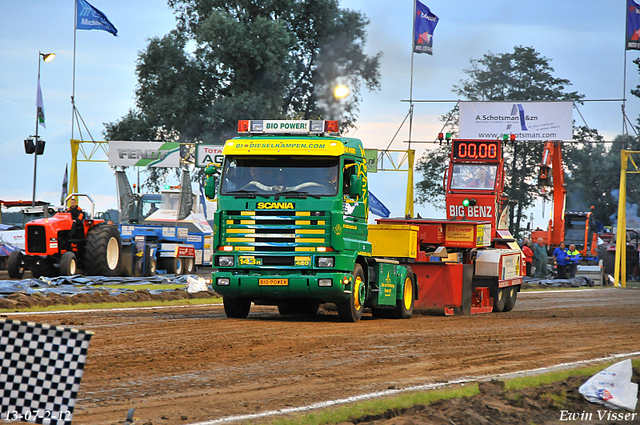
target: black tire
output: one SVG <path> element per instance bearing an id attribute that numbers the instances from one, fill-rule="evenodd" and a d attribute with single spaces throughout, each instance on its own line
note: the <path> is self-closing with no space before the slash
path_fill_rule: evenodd
<path id="1" fill-rule="evenodd" d="M 23 278 L 25 269 L 24 264 L 22 251 L 14 251 L 9 255 L 7 267 L 9 274 L 10 278 L 15 279 L 19 279 Z"/>
<path id="2" fill-rule="evenodd" d="M 77 263 L 75 254 L 71 251 L 67 251 L 62 255 L 60 259 L 59 270 L 59 274 L 62 276 L 72 276 L 76 274 L 77 270 Z"/>
<path id="3" fill-rule="evenodd" d="M 407 273 L 403 287 L 403 291 L 402 298 L 397 301 L 396 308 L 394 311 L 395 318 L 402 319 L 410 319 L 412 316 L 414 308 L 414 287 L 415 289 L 414 280 L 414 276 L 411 268 L 406 265 Z"/>
<path id="4" fill-rule="evenodd" d="M 184 267 L 184 273 L 187 274 L 191 274 L 195 273 L 195 258 L 185 258 L 183 259 Z"/>
<path id="5" fill-rule="evenodd" d="M 184 273 L 185 265 L 185 258 L 176 257 L 174 258 L 163 258 L 162 262 L 167 274 L 181 275 Z"/>
<path id="6" fill-rule="evenodd" d="M 227 317 L 232 318 L 236 318 L 243 319 L 247 317 L 249 313 L 251 306 L 251 300 L 242 298 L 236 298 L 225 296 L 223 296 L 223 300 L 224 308 Z"/>
<path id="7" fill-rule="evenodd" d="M 608 251 L 607 248 L 608 244 L 600 244 L 597 249 L 597 254 L 599 258 L 603 261 L 603 267 L 605 274 L 614 275 L 615 259 L 615 251 Z"/>
<path id="8" fill-rule="evenodd" d="M 504 307 L 503 312 L 507 312 L 511 311 L 514 307 L 516 303 L 519 290 L 519 286 L 511 286 L 503 289 L 507 290 L 506 291 L 506 298 Z"/>
<path id="9" fill-rule="evenodd" d="M 349 300 L 337 305 L 338 309 L 338 313 L 341 320 L 347 322 L 357 322 L 361 319 L 364 308 L 364 303 L 366 299 L 366 284 L 362 267 L 356 263 L 352 274 L 353 276 L 352 289 Z"/>
<path id="10" fill-rule="evenodd" d="M 121 239 L 118 230 L 115 226 L 101 224 L 89 229 L 87 236 L 85 247 L 84 260 L 85 271 L 87 275 L 104 276 L 118 276 L 118 266 L 120 262 L 121 246 Z"/>
<path id="11" fill-rule="evenodd" d="M 498 288 L 494 301 L 493 312 L 503 312 L 505 307 L 506 301 L 508 297 L 508 294 L 506 290 L 508 288 Z"/>
<path id="12" fill-rule="evenodd" d="M 149 259 L 149 276 L 153 276 L 157 274 L 157 264 L 156 259 L 152 257 L 152 258 Z"/>

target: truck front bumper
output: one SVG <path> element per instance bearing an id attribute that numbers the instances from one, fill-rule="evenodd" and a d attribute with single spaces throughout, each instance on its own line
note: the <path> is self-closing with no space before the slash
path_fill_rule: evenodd
<path id="1" fill-rule="evenodd" d="M 292 274 L 246 274 L 242 272 L 220 271 L 212 274 L 212 285 L 214 290 L 221 295 L 239 298 L 248 298 L 254 301 L 260 301 L 267 304 L 289 299 L 309 299 L 319 302 L 328 302 L 339 303 L 349 300 L 352 286 L 352 274 L 347 272 L 334 272 L 318 273 L 310 275 Z"/>

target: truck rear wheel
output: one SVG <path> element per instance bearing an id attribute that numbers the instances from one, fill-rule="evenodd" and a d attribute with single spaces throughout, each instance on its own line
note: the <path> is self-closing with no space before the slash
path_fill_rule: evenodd
<path id="1" fill-rule="evenodd" d="M 397 300 L 396 308 L 395 313 L 396 318 L 403 319 L 407 319 L 411 318 L 413 313 L 414 307 L 414 276 L 411 267 L 407 267 L 407 273 L 403 287 L 403 291 L 402 298 Z"/>
<path id="2" fill-rule="evenodd" d="M 247 317 L 249 313 L 251 305 L 251 300 L 242 298 L 236 298 L 225 296 L 223 296 L 223 300 L 224 308 L 227 317 L 232 318 L 238 318 L 243 319 Z"/>
<path id="3" fill-rule="evenodd" d="M 519 288 L 516 286 L 511 286 L 507 288 L 505 288 L 506 292 L 506 297 L 504 309 L 503 311 L 506 312 L 511 311 L 514 307 L 516 303 L 518 291 Z"/>
<path id="4" fill-rule="evenodd" d="M 87 274 L 101 276 L 116 276 L 118 273 L 118 266 L 120 261 L 121 243 L 120 234 L 115 226 L 101 224 L 91 228 L 88 232 L 85 247 L 84 261 Z"/>
<path id="5" fill-rule="evenodd" d="M 24 269 L 23 255 L 21 251 L 15 250 L 9 255 L 7 267 L 8 268 L 9 276 L 14 279 L 22 278 L 24 274 L 25 268 Z"/>
<path id="6" fill-rule="evenodd" d="M 74 253 L 70 251 L 66 251 L 61 257 L 59 267 L 59 274 L 63 276 L 70 276 L 75 275 L 77 270 L 77 266 L 76 257 Z"/>
<path id="7" fill-rule="evenodd" d="M 364 303 L 366 299 L 366 286 L 363 269 L 357 262 L 352 273 L 353 277 L 352 289 L 349 300 L 338 305 L 337 304 L 340 320 L 347 322 L 357 322 L 361 319 L 364 308 Z"/>

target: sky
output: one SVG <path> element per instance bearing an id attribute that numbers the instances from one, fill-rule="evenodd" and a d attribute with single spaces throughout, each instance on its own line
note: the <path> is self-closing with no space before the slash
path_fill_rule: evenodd
<path id="1" fill-rule="evenodd" d="M 479 59 L 486 53 L 510 53 L 516 45 L 532 47 L 551 61 L 555 77 L 567 79 L 574 84 L 566 89 L 580 93 L 590 100 L 619 99 L 623 97 L 624 61 L 627 56 L 626 80 L 627 114 L 633 122 L 640 114 L 640 100 L 629 94 L 639 83 L 638 67 L 631 62 L 640 56 L 640 51 L 624 51 L 625 13 L 626 0 L 580 0 L 521 2 L 502 0 L 426 0 L 426 4 L 440 19 L 433 38 L 433 55 L 414 54 L 413 100 L 457 100 L 457 96 L 451 89 L 465 77 L 471 59 Z M 0 0 L 0 182 L 0 200 L 32 200 L 34 156 L 25 154 L 23 140 L 36 132 L 36 94 L 39 52 L 57 54 L 51 63 L 41 63 L 41 82 L 47 127 L 37 132 L 46 142 L 45 153 L 37 160 L 36 199 L 59 204 L 64 169 L 71 161 L 72 112 L 74 32 L 74 0 Z M 92 0 L 91 4 L 102 11 L 118 30 L 117 38 L 104 31 L 76 31 L 76 54 L 75 93 L 76 105 L 94 140 L 103 140 L 104 123 L 115 122 L 135 106 L 136 60 L 150 38 L 163 36 L 176 26 L 175 16 L 164 0 Z M 377 0 L 340 0 L 340 7 L 363 12 L 369 20 L 365 52 L 372 55 L 382 51 L 380 91 L 368 92 L 364 88 L 357 126 L 349 135 L 360 138 L 367 148 L 386 148 L 392 140 L 391 149 L 405 149 L 409 131 L 408 125 L 400 126 L 409 109 L 411 71 L 412 1 L 392 2 Z M 106 163 L 81 163 L 79 167 L 79 191 L 90 194 L 96 202 L 97 212 L 117 207 L 114 173 Z M 608 102 L 588 102 L 578 107 L 588 126 L 598 129 L 609 141 L 622 132 L 621 101 Z M 370 189 L 391 211 L 392 216 L 404 216 L 406 173 L 386 172 L 370 176 Z M 433 141 L 442 127 L 439 117 L 451 109 L 453 102 L 416 103 L 412 129 L 412 140 Z M 536 224 L 546 228 L 550 207 L 539 204 L 532 210 Z M 430 205 L 416 205 L 415 212 L 424 217 L 443 217 L 445 212 Z M 429 144 L 412 144 L 419 158 Z M 574 109 L 574 118 L 579 126 L 585 123 Z M 76 125 L 74 137 L 81 138 Z M 83 130 L 82 139 L 91 140 Z M 104 155 L 96 155 L 95 159 L 106 159 Z"/>

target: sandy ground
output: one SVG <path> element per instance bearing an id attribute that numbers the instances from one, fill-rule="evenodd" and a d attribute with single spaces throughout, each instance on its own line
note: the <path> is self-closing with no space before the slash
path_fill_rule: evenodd
<path id="1" fill-rule="evenodd" d="M 280 317 L 275 308 L 254 306 L 247 320 L 227 319 L 221 306 L 90 312 L 21 316 L 7 313 L 6 318 L 69 326 L 96 332 L 90 344 L 88 360 L 73 420 L 74 425 L 122 424 L 129 409 L 135 407 L 136 424 L 185 424 L 215 419 L 234 414 L 252 413 L 341 398 L 394 387 L 398 388 L 470 376 L 510 372 L 640 350 L 640 290 L 605 288 L 593 290 L 521 293 L 513 312 L 459 317 L 414 314 L 411 320 L 374 319 L 367 314 L 359 324 L 340 323 L 334 312 L 323 312 L 314 318 Z"/>

